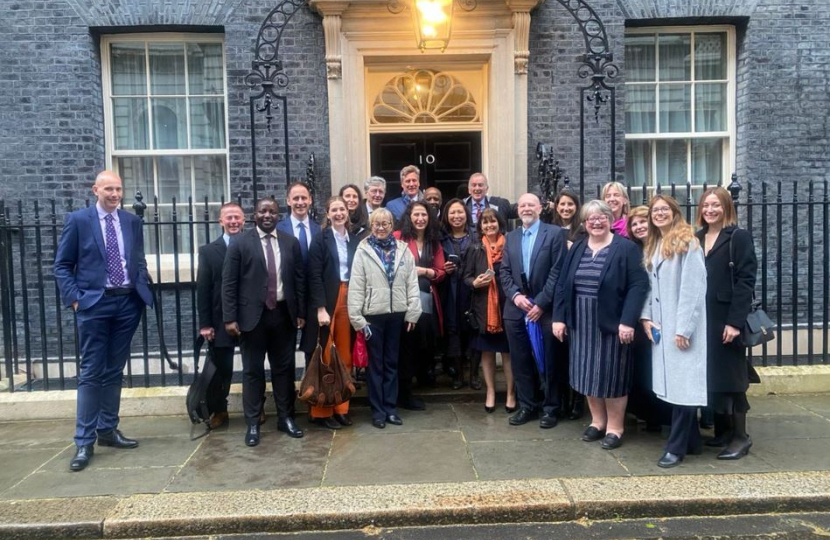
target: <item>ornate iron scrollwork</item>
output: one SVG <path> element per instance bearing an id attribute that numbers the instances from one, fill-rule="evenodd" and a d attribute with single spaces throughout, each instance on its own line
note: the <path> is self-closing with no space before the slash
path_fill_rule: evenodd
<path id="1" fill-rule="evenodd" d="M 609 100 L 609 94 L 605 91 L 611 91 L 611 86 L 607 83 L 607 79 L 616 79 L 620 69 L 613 62 L 613 57 L 604 25 L 594 9 L 585 0 L 557 0 L 573 17 L 579 26 L 585 42 L 586 52 L 581 59 L 582 64 L 578 69 L 578 77 L 585 79 L 590 78 L 591 82 L 585 89 L 590 92 L 586 99 L 593 104 L 595 121 L 599 122 L 599 112 L 603 104 Z"/>
<path id="2" fill-rule="evenodd" d="M 539 178 L 540 200 L 542 207 L 542 218 L 548 222 L 552 222 L 553 214 L 556 210 L 551 208 L 549 203 L 553 201 L 559 191 L 559 182 L 564 180 L 563 189 L 569 186 L 569 178 L 565 175 L 559 164 L 559 160 L 554 159 L 552 151 L 544 144 L 540 142 L 537 145 L 536 157 L 539 162 L 538 170 Z"/>
<path id="3" fill-rule="evenodd" d="M 283 64 L 279 57 L 280 44 L 283 33 L 287 25 L 300 8 L 306 5 L 307 0 L 283 0 L 270 12 L 263 22 L 258 33 L 255 49 L 255 53 L 251 71 L 245 76 L 245 83 L 255 93 L 252 97 L 256 100 L 263 99 L 262 105 L 257 105 L 257 111 L 265 114 L 267 128 L 269 132 L 273 117 L 272 110 L 277 88 L 286 88 L 289 83 L 289 79 L 283 68 Z"/>

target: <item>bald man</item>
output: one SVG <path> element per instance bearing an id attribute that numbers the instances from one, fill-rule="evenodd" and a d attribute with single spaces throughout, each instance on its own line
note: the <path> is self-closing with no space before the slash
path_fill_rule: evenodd
<path id="1" fill-rule="evenodd" d="M 98 175 L 92 188 L 97 200 L 96 205 L 68 214 L 55 256 L 54 272 L 63 304 L 76 312 L 81 357 L 78 375 L 76 427 L 75 437 L 76 451 L 70 463 L 70 471 L 80 471 L 88 465 L 93 455 L 94 444 L 129 450 L 138 446 L 138 442 L 123 436 L 118 429 L 122 374 L 130 353 L 130 345 L 146 304 L 152 306 L 153 296 L 149 285 L 143 243 L 142 221 L 133 214 L 119 209 L 123 195 L 122 179 L 114 172 L 104 171 Z"/>

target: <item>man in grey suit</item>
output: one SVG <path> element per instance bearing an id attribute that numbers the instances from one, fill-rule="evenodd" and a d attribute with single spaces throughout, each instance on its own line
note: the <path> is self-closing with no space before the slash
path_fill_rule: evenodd
<path id="1" fill-rule="evenodd" d="M 259 420 L 265 386 L 264 360 L 267 353 L 271 371 L 273 392 L 278 412 L 278 429 L 295 438 L 303 437 L 303 433 L 294 422 L 295 381 L 294 376 L 294 340 L 285 337 L 295 335 L 296 329 L 304 327 L 306 308 L 306 282 L 299 242 L 293 236 L 276 230 L 279 213 L 278 203 L 272 197 L 257 201 L 254 218 L 256 228 L 240 234 L 228 247 L 223 269 L 222 297 L 223 313 L 226 330 L 231 337 L 240 337 L 243 367 L 243 406 L 247 427 L 245 442 L 248 446 L 256 446 L 260 441 Z"/>
<path id="2" fill-rule="evenodd" d="M 522 425 L 535 418 L 541 413 L 540 427 L 545 429 L 555 427 L 561 406 L 558 385 L 562 370 L 553 354 L 554 338 L 550 330 L 554 293 L 567 249 L 562 229 L 558 226 L 542 223 L 539 218 L 542 209 L 539 197 L 528 192 L 519 198 L 518 214 L 523 226 L 506 235 L 505 255 L 500 270 L 501 283 L 507 298 L 503 312 L 504 326 L 508 339 L 520 410 L 509 419 L 510 425 Z M 543 338 L 545 374 L 539 376 L 525 319 L 541 325 Z"/>

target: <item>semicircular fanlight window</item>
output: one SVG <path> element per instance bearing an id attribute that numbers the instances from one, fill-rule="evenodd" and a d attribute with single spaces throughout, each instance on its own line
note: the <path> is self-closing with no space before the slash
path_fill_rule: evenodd
<path id="1" fill-rule="evenodd" d="M 449 123 L 471 123 L 480 121 L 477 105 L 471 93 L 454 77 L 445 73 L 428 70 L 416 70 L 397 75 L 389 81 L 375 99 L 372 111 L 371 124 L 426 124 Z"/>

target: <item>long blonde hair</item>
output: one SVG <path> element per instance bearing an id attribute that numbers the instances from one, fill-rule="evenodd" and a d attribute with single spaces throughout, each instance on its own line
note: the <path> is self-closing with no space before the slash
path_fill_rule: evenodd
<path id="1" fill-rule="evenodd" d="M 677 255 L 681 255 L 687 253 L 692 245 L 697 245 L 698 241 L 694 234 L 694 228 L 686 222 L 679 205 L 675 199 L 669 196 L 658 194 L 651 198 L 648 207 L 649 212 L 648 235 L 645 242 L 644 255 L 645 268 L 652 269 L 652 260 L 658 245 L 662 240 L 661 253 L 664 259 L 670 259 Z M 669 232 L 664 236 L 659 228 L 654 224 L 652 212 L 654 206 L 657 201 L 664 201 L 672 211 L 672 223 Z"/>

